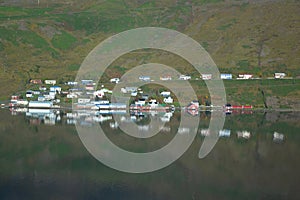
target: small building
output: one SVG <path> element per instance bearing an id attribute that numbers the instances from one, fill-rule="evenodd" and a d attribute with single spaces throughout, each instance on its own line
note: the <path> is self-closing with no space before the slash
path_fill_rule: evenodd
<path id="1" fill-rule="evenodd" d="M 191 78 L 191 76 L 187 75 L 180 75 L 179 78 L 179 80 L 190 80 Z"/>
<path id="2" fill-rule="evenodd" d="M 131 91 L 131 96 L 136 97 L 138 93 L 137 91 L 133 91 L 132 93 Z"/>
<path id="3" fill-rule="evenodd" d="M 164 103 L 171 104 L 173 103 L 173 98 L 171 96 L 167 96 L 169 97 L 166 97 L 163 99 Z"/>
<path id="4" fill-rule="evenodd" d="M 274 76 L 275 79 L 281 79 L 285 78 L 286 74 L 284 73 L 275 73 Z"/>
<path id="5" fill-rule="evenodd" d="M 151 99 L 150 101 L 149 99 L 148 105 L 152 108 L 154 108 L 158 107 L 159 104 L 158 103 L 156 99 Z"/>
<path id="6" fill-rule="evenodd" d="M 17 102 L 20 98 L 20 96 L 16 95 L 12 95 L 11 98 L 11 102 Z"/>
<path id="7" fill-rule="evenodd" d="M 38 96 L 38 101 L 46 101 L 46 100 L 45 96 Z"/>
<path id="8" fill-rule="evenodd" d="M 60 93 L 58 94 L 60 94 L 62 89 L 61 88 L 60 86 L 51 86 L 50 88 L 50 92 Z"/>
<path id="9" fill-rule="evenodd" d="M 169 76 L 164 76 L 160 77 L 160 80 L 165 81 L 172 80 L 172 77 L 168 75 Z"/>
<path id="10" fill-rule="evenodd" d="M 168 91 L 164 91 L 159 94 L 164 97 L 169 97 L 171 94 L 172 93 Z"/>
<path id="11" fill-rule="evenodd" d="M 39 91 L 34 91 L 36 90 L 32 91 L 33 95 L 40 95 L 41 92 Z"/>
<path id="12" fill-rule="evenodd" d="M 30 83 L 33 84 L 42 84 L 42 80 L 40 79 L 30 79 Z"/>
<path id="13" fill-rule="evenodd" d="M 253 77 L 253 75 L 251 74 L 239 74 L 237 79 L 252 79 Z"/>
<path id="14" fill-rule="evenodd" d="M 25 97 L 26 96 L 28 98 L 32 98 L 33 96 L 33 92 L 30 90 L 26 91 Z"/>
<path id="15" fill-rule="evenodd" d="M 72 81 L 70 81 L 65 84 L 68 85 L 73 86 L 78 85 L 78 82 Z"/>
<path id="16" fill-rule="evenodd" d="M 141 76 L 140 75 L 139 80 L 147 82 L 151 81 L 150 76 Z"/>
<path id="17" fill-rule="evenodd" d="M 44 86 L 40 86 L 39 89 L 41 91 L 46 91 L 48 89 Z"/>
<path id="18" fill-rule="evenodd" d="M 56 80 L 45 80 L 44 83 L 48 85 L 55 85 L 56 84 Z"/>
<path id="19" fill-rule="evenodd" d="M 110 82 L 113 83 L 119 83 L 120 81 L 120 79 L 118 78 L 114 78 L 110 79 Z"/>
<path id="20" fill-rule="evenodd" d="M 202 80 L 211 80 L 212 78 L 212 74 L 202 74 L 200 78 L 202 78 Z"/>
<path id="21" fill-rule="evenodd" d="M 147 94 L 143 94 L 142 97 L 143 99 L 148 100 L 149 99 L 149 95 Z"/>
<path id="22" fill-rule="evenodd" d="M 220 74 L 220 78 L 223 79 L 229 80 L 232 79 L 232 74 Z"/>
<path id="23" fill-rule="evenodd" d="M 121 88 L 121 92 L 124 93 L 129 93 L 137 91 L 139 89 L 136 87 L 124 87 L 126 88 Z"/>
<path id="24" fill-rule="evenodd" d="M 137 105 L 144 106 L 146 103 L 146 99 L 140 98 L 141 99 L 137 99 L 139 100 L 134 103 Z"/>

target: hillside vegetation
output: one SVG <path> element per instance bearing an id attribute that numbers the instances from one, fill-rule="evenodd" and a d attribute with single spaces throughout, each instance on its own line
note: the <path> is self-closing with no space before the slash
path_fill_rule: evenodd
<path id="1" fill-rule="evenodd" d="M 103 40 L 109 36 L 133 28 L 148 26 L 166 27 L 183 32 L 199 42 L 210 54 L 221 71 L 235 74 L 242 73 L 252 73 L 259 77 L 265 77 L 272 76 L 274 72 L 285 72 L 290 76 L 295 77 L 300 75 L 300 33 L 300 1 L 258 1 L 184 0 L 168 0 L 164 1 L 142 0 L 115 0 L 103 1 L 90 0 L 84 1 L 72 0 L 63 2 L 55 0 L 48 1 L 38 0 L 17 0 L 13 1 L 2 0 L 0 10 L 0 99 L 7 99 L 9 95 L 15 91 L 24 90 L 30 78 L 53 78 L 61 82 L 72 79 L 76 76 L 76 72 L 83 60 L 92 49 Z M 120 70 L 116 73 L 108 71 L 108 75 L 116 75 L 129 68 L 148 61 L 164 63 L 179 69 L 186 73 L 193 73 L 192 68 L 183 60 L 173 55 L 159 52 L 139 52 L 125 55 L 113 64 Z"/>

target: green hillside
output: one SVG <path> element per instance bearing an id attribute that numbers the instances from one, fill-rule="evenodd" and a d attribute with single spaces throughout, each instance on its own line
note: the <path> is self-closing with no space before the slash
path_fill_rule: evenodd
<path id="1" fill-rule="evenodd" d="M 275 72 L 285 72 L 290 76 L 295 77 L 300 75 L 300 32 L 299 15 L 300 1 L 248 1 L 194 0 L 168 0 L 164 1 L 144 0 L 116 0 L 102 1 L 90 0 L 84 1 L 72 0 L 65 3 L 56 0 L 48 1 L 34 1 L 30 0 L 22 1 L 14 1 L 2 0 L 0 10 L 0 99 L 7 99 L 11 93 L 25 89 L 29 78 L 54 78 L 61 82 L 74 78 L 81 63 L 90 51 L 100 42 L 106 38 L 121 31 L 139 27 L 152 26 L 171 28 L 185 33 L 202 44 L 204 48 L 208 51 L 221 71 L 235 74 L 242 73 L 252 73 L 258 76 L 266 77 L 271 76 Z M 192 73 L 190 67 L 184 66 L 184 62 L 174 56 L 161 53 L 151 53 L 146 55 L 142 52 L 126 55 L 115 63 L 126 69 L 147 61 L 164 63 L 182 70 L 187 73 Z M 115 75 L 113 71 L 107 74 Z"/>

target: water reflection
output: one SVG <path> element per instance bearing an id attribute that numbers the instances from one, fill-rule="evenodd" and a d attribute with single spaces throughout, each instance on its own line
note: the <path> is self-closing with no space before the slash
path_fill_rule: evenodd
<path id="1" fill-rule="evenodd" d="M 211 134 L 208 128 L 211 116 L 210 112 L 200 112 L 195 116 L 200 118 L 197 137 L 187 152 L 178 160 L 168 167 L 154 173 L 134 175 L 118 172 L 106 167 L 92 157 L 86 150 L 79 139 L 74 124 L 79 123 L 90 126 L 101 125 L 108 132 L 109 138 L 116 143 L 121 142 L 125 143 L 124 147 L 131 147 L 140 141 L 140 146 L 134 150 L 141 151 L 161 141 L 169 141 L 177 132 L 180 119 L 180 113 L 129 113 L 117 114 L 122 121 L 116 121 L 113 114 L 90 112 L 73 112 L 66 110 L 35 111 L 23 110 L 15 110 L 11 113 L 5 109 L 0 109 L 1 124 L 0 133 L 1 137 L 0 144 L 0 164 L 1 168 L 0 177 L 0 199 L 34 199 L 44 195 L 53 199 L 58 199 L 62 196 L 72 199 L 125 199 L 181 199 L 299 199 L 298 187 L 299 183 L 299 151 L 300 147 L 299 126 L 300 113 L 295 112 L 287 113 L 270 112 L 266 113 L 240 114 L 227 115 L 224 129 L 217 131 L 220 138 L 213 150 L 205 159 L 198 159 L 197 154 L 205 136 Z M 135 139 L 131 140 L 126 134 L 120 134 L 120 123 L 136 123 L 144 131 L 151 117 L 164 122 L 164 126 L 160 132 L 161 137 L 146 139 L 146 141 Z M 178 131 L 183 134 L 188 134 L 187 126 Z M 55 125 L 44 124 L 49 119 L 55 121 Z"/>
<path id="2" fill-rule="evenodd" d="M 126 110 L 102 110 L 98 111 L 92 110 L 73 110 L 47 109 L 10 108 L 11 115 L 19 115 L 24 114 L 31 125 L 53 125 L 60 124 L 73 125 L 77 124 L 83 126 L 93 126 L 99 124 L 108 124 L 111 130 L 120 130 L 120 125 L 128 123 L 128 124 L 133 123 L 137 124 L 138 132 L 144 135 L 151 132 L 153 128 L 149 122 L 152 120 L 157 120 L 163 123 L 159 127 L 160 132 L 171 133 L 171 127 L 179 121 L 173 122 L 173 121 L 180 118 L 180 112 L 164 112 L 154 111 L 144 112 L 132 111 L 128 113 Z M 235 137 L 239 139 L 250 140 L 253 134 L 248 130 L 232 130 L 225 128 L 219 131 L 217 135 L 221 138 L 233 138 Z M 195 117 L 200 117 L 201 120 L 208 121 L 211 117 L 211 111 L 185 110 L 185 114 Z M 227 113 L 229 112 L 216 111 L 218 116 L 227 115 L 225 116 L 254 115 L 252 110 L 244 111 L 246 110 L 236 110 L 233 112 Z M 272 132 L 274 143 L 281 143 L 286 139 L 285 134 L 276 130 Z M 207 125 L 206 127 L 198 127 L 197 131 L 200 136 L 205 137 L 211 135 Z M 196 127 L 181 127 L 177 129 L 178 134 L 189 134 L 190 130 Z M 266 115 L 266 120 L 274 121 L 274 116 L 269 113 Z M 118 116 L 118 120 L 116 120 L 116 116 Z"/>

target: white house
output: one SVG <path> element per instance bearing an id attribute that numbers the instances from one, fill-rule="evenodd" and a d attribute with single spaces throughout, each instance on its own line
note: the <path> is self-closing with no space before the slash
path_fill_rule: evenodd
<path id="1" fill-rule="evenodd" d="M 173 98 L 171 96 L 167 96 L 169 97 L 166 97 L 163 99 L 164 103 L 170 104 L 173 103 Z"/>
<path id="2" fill-rule="evenodd" d="M 56 84 L 56 80 L 45 80 L 44 82 L 45 84 L 54 85 Z"/>
<path id="3" fill-rule="evenodd" d="M 228 79 L 226 80 L 232 79 L 232 74 L 220 74 L 220 78 L 223 79 Z"/>
<path id="4" fill-rule="evenodd" d="M 25 96 L 28 98 L 34 97 L 33 96 L 33 92 L 31 91 L 27 91 Z"/>
<path id="5" fill-rule="evenodd" d="M 70 81 L 65 84 L 73 86 L 78 85 L 78 82 L 76 82 L 72 81 L 74 82 Z"/>
<path id="6" fill-rule="evenodd" d="M 51 86 L 50 88 L 50 92 L 60 93 L 58 94 L 60 94 L 62 89 L 61 88 L 60 86 Z"/>
<path id="7" fill-rule="evenodd" d="M 275 73 L 274 76 L 275 79 L 282 79 L 287 75 L 284 73 Z"/>
<path id="8" fill-rule="evenodd" d="M 200 78 L 202 78 L 202 80 L 211 80 L 212 78 L 212 74 L 202 74 Z"/>
<path id="9" fill-rule="evenodd" d="M 129 93 L 137 91 L 138 88 L 136 87 L 124 87 L 126 88 L 121 88 L 121 92 L 124 93 Z"/>
<path id="10" fill-rule="evenodd" d="M 146 100 L 142 98 L 139 98 L 141 99 L 137 99 L 139 100 L 134 103 L 137 105 L 145 106 L 144 105 L 146 104 Z"/>
<path id="11" fill-rule="evenodd" d="M 118 78 L 114 78 L 110 79 L 111 84 L 112 83 L 116 83 L 120 82 L 120 79 Z"/>
<path id="12" fill-rule="evenodd" d="M 171 94 L 172 93 L 168 91 L 164 91 L 160 93 L 161 96 L 166 97 L 170 96 Z"/>
<path id="13" fill-rule="evenodd" d="M 253 78 L 253 75 L 251 74 L 239 74 L 237 79 L 249 79 Z"/>
<path id="14" fill-rule="evenodd" d="M 191 78 L 191 76 L 187 75 L 180 75 L 179 78 L 179 80 L 190 80 Z"/>
<path id="15" fill-rule="evenodd" d="M 139 80 L 143 81 L 147 81 L 145 82 L 150 81 L 151 81 L 150 76 L 141 76 L 140 75 Z"/>
<path id="16" fill-rule="evenodd" d="M 172 80 L 172 77 L 170 76 L 164 76 L 160 77 L 160 80 L 164 81 L 171 80 Z"/>
<path id="17" fill-rule="evenodd" d="M 131 91 L 131 96 L 133 96 L 133 97 L 137 96 L 138 92 L 137 91 L 133 91 L 132 93 Z"/>

